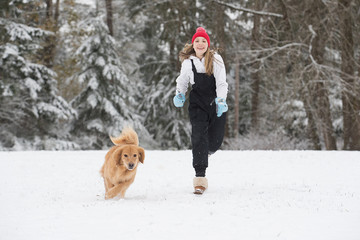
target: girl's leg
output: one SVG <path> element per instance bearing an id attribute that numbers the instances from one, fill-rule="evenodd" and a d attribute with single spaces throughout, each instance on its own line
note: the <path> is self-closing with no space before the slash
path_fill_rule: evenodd
<path id="1" fill-rule="evenodd" d="M 193 123 L 192 124 L 192 134 L 191 138 L 192 142 L 193 164 L 196 173 L 196 177 L 205 177 L 206 168 L 208 167 L 208 144 L 207 131 L 208 127 L 206 122 L 204 123 L 199 122 L 195 122 Z"/>
<path id="2" fill-rule="evenodd" d="M 192 144 L 193 162 L 193 166 L 196 173 L 196 177 L 205 177 L 206 171 L 207 166 L 208 168 L 208 153 L 209 149 L 208 130 L 208 124 L 209 126 L 208 118 L 208 114 L 200 108 L 193 108 L 189 110 L 191 123 L 192 125 L 192 133 L 191 138 Z"/>
<path id="3" fill-rule="evenodd" d="M 217 117 L 215 114 L 211 120 L 211 122 L 208 130 L 209 152 L 207 153 L 211 154 L 215 153 L 220 147 L 223 141 L 225 130 L 226 117 L 226 113 L 223 113 L 221 117 Z"/>

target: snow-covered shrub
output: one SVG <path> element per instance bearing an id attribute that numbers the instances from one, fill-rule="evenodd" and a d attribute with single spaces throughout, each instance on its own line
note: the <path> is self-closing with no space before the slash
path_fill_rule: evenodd
<path id="1" fill-rule="evenodd" d="M 305 111 L 303 102 L 299 100 L 291 100 L 284 103 L 280 110 L 282 119 L 283 119 L 284 123 L 285 129 L 289 135 L 295 137 L 299 137 L 304 136 L 306 127 L 307 127 L 307 122 L 308 120 L 306 115 L 306 111 Z"/>

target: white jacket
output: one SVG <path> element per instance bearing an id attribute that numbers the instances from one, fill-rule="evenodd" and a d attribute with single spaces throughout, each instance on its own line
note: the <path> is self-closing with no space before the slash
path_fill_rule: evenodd
<path id="1" fill-rule="evenodd" d="M 205 73 L 205 58 L 200 59 L 195 56 L 190 56 L 190 58 L 183 61 L 181 68 L 180 74 L 176 80 L 176 95 L 180 93 L 186 94 L 188 87 L 189 82 L 192 86 L 194 83 L 194 75 L 192 69 L 191 59 L 193 59 L 194 64 L 196 69 L 198 73 Z M 227 96 L 228 89 L 228 85 L 226 81 L 226 72 L 224 63 L 222 58 L 219 54 L 215 53 L 214 55 L 213 68 L 213 73 L 215 78 L 216 84 L 216 91 L 217 97 L 220 97 L 226 100 Z"/>

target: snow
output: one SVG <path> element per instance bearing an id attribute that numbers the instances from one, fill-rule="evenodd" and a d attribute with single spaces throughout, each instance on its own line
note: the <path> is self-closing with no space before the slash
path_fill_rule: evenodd
<path id="1" fill-rule="evenodd" d="M 104 131 L 104 127 L 102 121 L 99 119 L 95 119 L 90 121 L 89 122 L 86 126 L 88 130 L 96 129 L 97 131 L 102 132 Z"/>
<path id="2" fill-rule="evenodd" d="M 60 106 L 55 106 L 52 104 L 50 104 L 45 102 L 41 102 L 36 105 L 38 109 L 38 112 L 44 114 L 48 114 L 55 115 L 57 118 L 62 119 L 67 119 L 67 117 L 65 113 L 64 115 L 64 110 L 60 108 L 58 107 Z"/>
<path id="3" fill-rule="evenodd" d="M 99 57 L 98 57 L 95 63 L 95 65 L 99 66 L 100 67 L 104 67 L 106 63 L 103 57 L 101 56 Z"/>
<path id="4" fill-rule="evenodd" d="M 4 48 L 5 49 L 3 54 L 2 59 L 4 59 L 8 58 L 9 55 L 12 55 L 18 57 L 19 55 L 19 51 L 18 47 L 12 44 L 7 43 Z"/>
<path id="5" fill-rule="evenodd" d="M 88 96 L 87 101 L 92 108 L 95 108 L 98 103 L 97 96 L 94 94 L 92 94 Z M 94 83 L 95 83 L 96 79 L 92 78 L 95 80 L 91 82 Z M 90 87 L 92 86 L 91 84 Z"/>
<path id="6" fill-rule="evenodd" d="M 16 40 L 25 41 L 34 41 L 33 37 L 40 37 L 46 35 L 54 35 L 54 33 L 50 31 L 40 30 L 42 29 L 32 27 L 22 24 L 11 22 L 10 21 L 7 25 L 5 21 L 5 27 L 10 37 L 10 41 L 18 41 Z"/>
<path id="7" fill-rule="evenodd" d="M 34 80 L 28 77 L 29 78 L 26 78 L 24 83 L 27 88 L 28 88 L 30 93 L 30 97 L 35 100 L 36 98 L 37 100 L 37 92 L 40 91 L 41 91 L 41 86 Z"/>
<path id="8" fill-rule="evenodd" d="M 114 118 L 120 115 L 119 113 L 110 101 L 106 99 L 103 99 L 104 103 L 104 109 L 106 113 L 110 115 L 110 116 Z"/>
<path id="9" fill-rule="evenodd" d="M 82 3 L 80 4 L 88 5 L 93 8 L 97 7 L 96 6 L 96 0 L 76 0 L 77 3 Z"/>
<path id="10" fill-rule="evenodd" d="M 98 89 L 99 84 L 97 78 L 94 76 L 92 76 L 89 81 L 88 85 L 90 88 L 90 89 L 94 90 Z M 95 99 L 97 103 L 96 96 L 95 98 Z M 96 103 L 95 104 L 96 106 Z"/>
<path id="11" fill-rule="evenodd" d="M 0 236 L 1 240 L 32 239 L 205 239 L 247 239 L 336 240 L 340 239 L 353 240 L 360 240 L 360 152 L 327 151 L 219 151 L 211 156 L 207 173 L 209 188 L 202 197 L 192 194 L 193 169 L 191 163 L 191 151 L 146 151 L 144 166 L 140 164 L 134 184 L 129 188 L 125 199 L 105 201 L 103 181 L 98 172 L 104 160 L 105 151 L 83 151 L 55 152 L 39 151 L 41 152 L 0 152 Z"/>

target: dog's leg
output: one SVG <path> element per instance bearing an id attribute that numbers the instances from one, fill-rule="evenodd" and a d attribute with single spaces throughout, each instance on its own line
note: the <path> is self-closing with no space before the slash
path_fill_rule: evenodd
<path id="1" fill-rule="evenodd" d="M 120 193 L 120 197 L 123 198 L 125 197 L 125 193 L 128 188 L 132 183 L 134 181 L 129 181 L 125 182 L 122 182 L 117 185 L 116 185 L 108 190 L 105 195 L 105 199 L 110 199 L 115 197 L 119 195 Z"/>
<path id="2" fill-rule="evenodd" d="M 124 187 L 122 189 L 120 193 L 121 198 L 124 198 L 125 196 L 125 194 L 127 190 L 133 182 L 134 181 L 129 181 L 124 183 Z"/>
<path id="3" fill-rule="evenodd" d="M 114 187 L 114 183 L 113 185 L 107 178 L 104 178 L 105 192 L 108 192 L 108 190 Z"/>
<path id="4" fill-rule="evenodd" d="M 115 197 L 119 195 L 123 190 L 125 186 L 125 181 L 124 183 L 120 183 L 109 189 L 108 190 L 105 195 L 105 199 L 110 199 Z M 119 196 L 122 198 L 125 196 L 123 195 Z"/>

